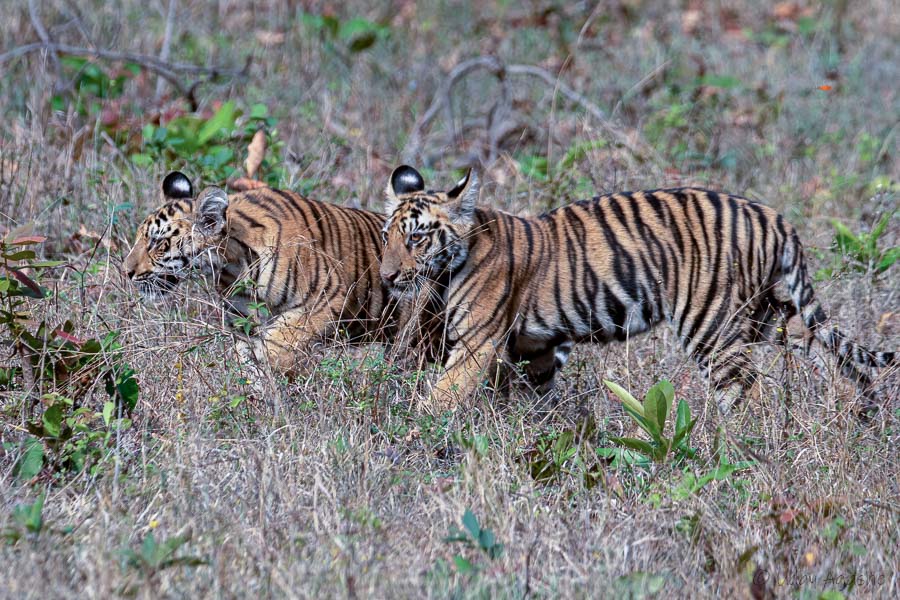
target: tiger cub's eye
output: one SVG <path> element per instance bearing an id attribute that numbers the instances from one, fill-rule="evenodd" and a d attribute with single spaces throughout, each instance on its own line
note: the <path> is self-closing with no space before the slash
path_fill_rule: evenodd
<path id="1" fill-rule="evenodd" d="M 420 243 L 425 239 L 425 234 L 418 232 L 416 232 L 409 235 L 408 239 L 410 243 L 416 245 Z"/>

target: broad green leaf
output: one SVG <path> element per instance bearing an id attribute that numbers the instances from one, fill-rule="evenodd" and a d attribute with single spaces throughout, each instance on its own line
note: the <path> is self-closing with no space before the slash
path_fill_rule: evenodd
<path id="1" fill-rule="evenodd" d="M 677 405 L 675 424 L 675 434 L 678 439 L 679 434 L 685 430 L 691 424 L 690 412 L 690 408 L 687 402 L 682 398 Z"/>
<path id="2" fill-rule="evenodd" d="M 197 134 L 197 142 L 201 145 L 205 144 L 222 130 L 229 130 L 234 127 L 235 119 L 235 105 L 234 101 L 226 101 L 213 116 L 202 125 Z"/>
<path id="3" fill-rule="evenodd" d="M 642 453 L 649 457 L 655 456 L 655 450 L 653 445 L 645 441 L 633 438 L 617 437 L 609 437 L 610 441 L 624 446 Z"/>
<path id="4" fill-rule="evenodd" d="M 250 113 L 250 119 L 262 119 L 268 116 L 268 109 L 267 105 L 260 103 L 256 103 L 251 106 Z"/>
<path id="5" fill-rule="evenodd" d="M 63 417 L 62 405 L 58 403 L 51 406 L 44 411 L 42 418 L 45 433 L 50 436 L 58 438 L 60 436 Z"/>
<path id="6" fill-rule="evenodd" d="M 2 255 L 6 260 L 11 261 L 17 261 L 33 259 L 37 256 L 33 250 L 22 250 L 17 252 L 9 254 L 5 253 Z"/>
<path id="7" fill-rule="evenodd" d="M 154 163 L 154 159 L 150 155 L 142 153 L 133 153 L 130 158 L 131 158 L 133 164 L 139 167 L 149 167 Z"/>
<path id="8" fill-rule="evenodd" d="M 639 402 L 626 390 L 617 384 L 607 380 L 603 380 L 603 382 L 623 403 L 626 407 L 630 408 L 633 412 L 643 417 L 645 416 L 643 408 Z"/>
<path id="9" fill-rule="evenodd" d="M 102 417 L 105 425 L 108 427 L 110 423 L 115 406 L 114 402 L 109 401 L 104 404 L 102 413 Z"/>
<path id="10" fill-rule="evenodd" d="M 673 438 L 672 442 L 672 446 L 675 447 L 679 446 L 689 435 L 693 429 L 697 422 L 697 419 L 692 419 L 686 427 L 678 431 Z"/>
<path id="11" fill-rule="evenodd" d="M 489 550 L 491 548 L 495 545 L 495 537 L 493 532 L 489 529 L 481 529 L 478 540 L 480 547 L 485 550 Z"/>
<path id="12" fill-rule="evenodd" d="M 471 510 L 467 509 L 464 514 L 462 519 L 462 523 L 474 540 L 478 540 L 480 536 L 480 527 L 477 518 Z"/>
<path id="13" fill-rule="evenodd" d="M 27 438 L 24 449 L 17 466 L 17 473 L 21 480 L 29 480 L 36 476 L 43 467 L 43 445 L 40 440 L 33 438 Z"/>
<path id="14" fill-rule="evenodd" d="M 671 402 L 674 395 L 674 390 L 671 384 L 667 381 L 663 380 L 652 387 L 648 391 L 645 397 L 644 406 L 644 414 L 648 421 L 654 422 L 660 434 L 663 432 L 668 414 L 671 408 Z"/>
<path id="15" fill-rule="evenodd" d="M 489 444 L 487 436 L 483 435 L 475 435 L 474 440 L 474 447 L 478 455 L 483 457 L 487 455 Z"/>

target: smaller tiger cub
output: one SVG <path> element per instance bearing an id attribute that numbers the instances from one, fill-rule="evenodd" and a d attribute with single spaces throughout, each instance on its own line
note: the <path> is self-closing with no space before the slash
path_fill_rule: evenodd
<path id="1" fill-rule="evenodd" d="M 215 285 L 230 312 L 246 316 L 252 314 L 251 307 L 263 302 L 271 316 L 250 342 L 240 341 L 239 352 L 247 362 L 268 361 L 274 369 L 288 373 L 294 368 L 298 350 L 338 327 L 354 335 L 383 333 L 391 324 L 393 302 L 381 284 L 379 270 L 383 216 L 376 213 L 314 201 L 290 191 L 262 188 L 231 195 L 216 187 L 207 187 L 195 197 L 191 181 L 181 172 L 172 172 L 162 181 L 163 204 L 140 224 L 134 245 L 124 262 L 124 269 L 142 297 L 150 303 L 171 293 L 182 280 L 195 273 L 205 276 Z"/>

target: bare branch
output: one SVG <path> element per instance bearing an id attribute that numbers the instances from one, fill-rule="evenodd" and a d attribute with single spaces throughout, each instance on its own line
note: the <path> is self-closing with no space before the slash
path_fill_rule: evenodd
<path id="1" fill-rule="evenodd" d="M 168 4 L 165 29 L 159 58 L 163 62 L 168 61 L 170 52 L 171 40 L 173 34 L 177 0 L 169 0 Z M 165 80 L 162 76 L 158 76 L 155 92 L 156 101 L 160 99 L 163 93 L 164 89 Z"/>
<path id="2" fill-rule="evenodd" d="M 29 14 L 32 25 L 40 40 L 45 44 L 51 44 L 52 41 L 40 18 L 38 10 L 35 4 L 35 0 L 28 0 L 28 6 Z M 61 72 L 61 67 L 58 56 L 55 51 L 51 51 L 49 54 L 55 72 L 57 76 L 57 86 L 59 83 L 59 76 Z"/>
<path id="3" fill-rule="evenodd" d="M 55 43 L 37 42 L 20 46 L 0 55 L 0 64 L 35 51 L 46 50 L 76 56 L 92 57 L 111 61 L 135 63 L 165 79 L 183 96 L 189 100 L 195 109 L 197 104 L 194 95 L 196 88 L 203 82 L 202 77 L 210 80 L 218 78 L 243 78 L 247 76 L 253 58 L 248 56 L 245 66 L 239 69 L 231 67 L 206 67 L 190 64 L 166 62 L 154 56 L 136 53 L 87 48 Z M 193 75 L 202 79 L 192 82 L 187 82 L 182 75 Z"/>
<path id="4" fill-rule="evenodd" d="M 421 151 L 423 133 L 441 110 L 449 111 L 453 88 L 459 80 L 478 70 L 485 70 L 497 77 L 501 84 L 501 100 L 495 108 L 501 111 L 509 105 L 506 76 L 527 76 L 537 78 L 570 101 L 582 107 L 597 125 L 601 127 L 616 143 L 629 151 L 631 155 L 641 160 L 647 160 L 657 166 L 662 164 L 662 160 L 653 148 L 637 140 L 633 140 L 626 132 L 612 123 L 603 110 L 588 98 L 560 80 L 545 69 L 531 65 L 505 65 L 494 56 L 481 56 L 461 62 L 445 77 L 428 108 L 418 121 L 412 132 L 402 154 L 402 159 L 406 162 L 412 162 Z M 499 142 L 498 136 L 489 132 L 491 146 Z M 496 155 L 496 148 L 491 147 L 490 156 Z M 496 122 L 496 117 L 492 116 L 489 121 Z"/>

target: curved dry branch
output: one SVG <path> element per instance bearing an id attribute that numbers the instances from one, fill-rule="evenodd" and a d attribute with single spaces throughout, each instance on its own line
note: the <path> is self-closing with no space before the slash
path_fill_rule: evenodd
<path id="1" fill-rule="evenodd" d="M 648 161 L 657 166 L 663 164 L 662 159 L 654 149 L 639 140 L 633 140 L 629 134 L 612 123 L 602 109 L 588 98 L 563 82 L 547 70 L 537 66 L 516 64 L 504 65 L 498 58 L 491 56 L 480 56 L 460 63 L 454 67 L 441 83 L 428 108 L 416 124 L 402 153 L 402 159 L 406 162 L 412 162 L 421 150 L 424 131 L 442 110 L 448 111 L 454 86 L 463 78 L 478 70 L 485 70 L 497 77 L 503 87 L 503 102 L 509 103 L 506 88 L 507 76 L 526 76 L 537 78 L 553 90 L 554 94 L 559 93 L 571 102 L 583 108 L 595 123 L 601 127 L 617 144 L 628 150 L 631 155 L 642 162 Z"/>

